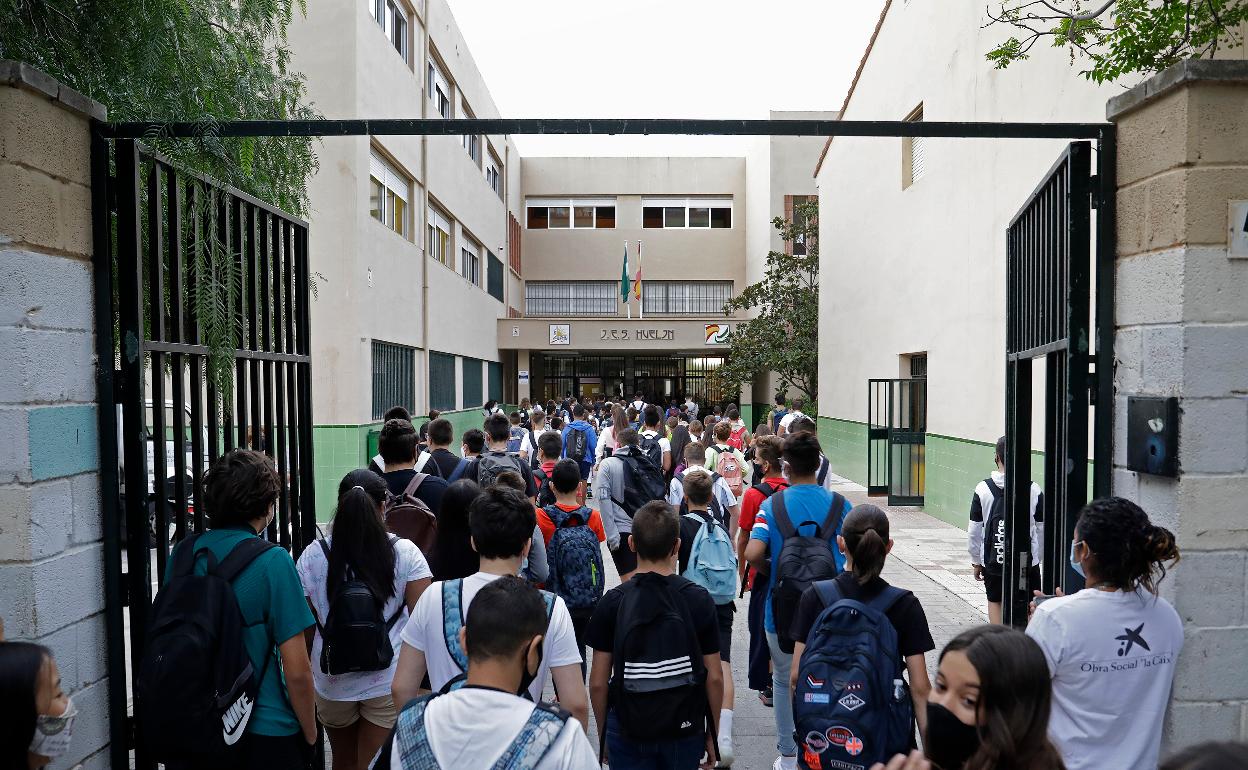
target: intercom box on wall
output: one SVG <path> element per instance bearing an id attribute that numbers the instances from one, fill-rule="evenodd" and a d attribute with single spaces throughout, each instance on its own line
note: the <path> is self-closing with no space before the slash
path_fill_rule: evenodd
<path id="1" fill-rule="evenodd" d="M 1127 411 L 1127 466 L 1130 470 L 1159 476 L 1178 477 L 1178 437 L 1179 431 L 1178 398 L 1172 397 L 1128 396 Z"/>

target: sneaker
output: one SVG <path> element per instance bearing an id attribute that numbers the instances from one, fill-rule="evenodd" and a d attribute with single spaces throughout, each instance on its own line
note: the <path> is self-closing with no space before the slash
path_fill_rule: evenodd
<path id="1" fill-rule="evenodd" d="M 797 759 L 796 755 L 792 756 L 788 756 L 780 755 L 773 764 L 772 770 L 796 770 L 797 764 Z"/>
<path id="2" fill-rule="evenodd" d="M 774 707 L 774 692 L 772 687 L 769 686 L 763 690 L 759 691 L 759 697 L 764 706 L 769 707 Z"/>
<path id="3" fill-rule="evenodd" d="M 731 737 L 720 737 L 718 746 L 720 758 L 714 767 L 718 770 L 731 767 L 735 758 L 734 755 Z"/>

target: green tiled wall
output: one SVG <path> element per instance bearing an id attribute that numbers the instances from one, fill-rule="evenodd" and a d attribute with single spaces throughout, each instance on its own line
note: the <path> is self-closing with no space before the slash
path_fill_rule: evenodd
<path id="1" fill-rule="evenodd" d="M 866 425 L 858 422 L 820 416 L 818 420 L 818 431 L 821 445 L 825 454 L 829 459 L 831 469 L 837 474 L 860 484 L 866 485 L 867 435 Z"/>

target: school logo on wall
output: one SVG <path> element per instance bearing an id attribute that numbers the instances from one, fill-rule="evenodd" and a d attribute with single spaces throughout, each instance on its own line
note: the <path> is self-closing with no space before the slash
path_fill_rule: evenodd
<path id="1" fill-rule="evenodd" d="M 705 345 L 725 345 L 729 343 L 729 339 L 731 335 L 731 324 L 705 324 Z"/>
<path id="2" fill-rule="evenodd" d="M 549 324 L 549 345 L 570 345 L 570 324 Z"/>

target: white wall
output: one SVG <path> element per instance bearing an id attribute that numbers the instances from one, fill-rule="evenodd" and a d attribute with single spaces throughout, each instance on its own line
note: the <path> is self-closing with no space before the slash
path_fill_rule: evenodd
<path id="1" fill-rule="evenodd" d="M 992 442 L 1004 431 L 1005 231 L 1009 221 L 1065 146 L 1064 140 L 1003 140 L 927 139 L 927 171 L 906 191 L 901 186 L 902 139 L 835 137 L 819 172 L 821 265 L 820 326 L 821 330 L 820 415 L 860 421 L 866 412 L 866 379 L 897 376 L 899 353 L 929 352 L 929 432 Z M 1003 34 L 1002 29 L 980 30 L 982 6 L 924 1 L 893 3 L 843 117 L 848 120 L 899 120 L 923 102 L 925 119 L 944 121 L 1104 121 L 1106 99 L 1119 90 L 1115 85 L 1098 86 L 1083 80 L 1064 53 L 1037 46 L 1031 59 L 1004 71 L 994 70 L 983 56 Z"/>

